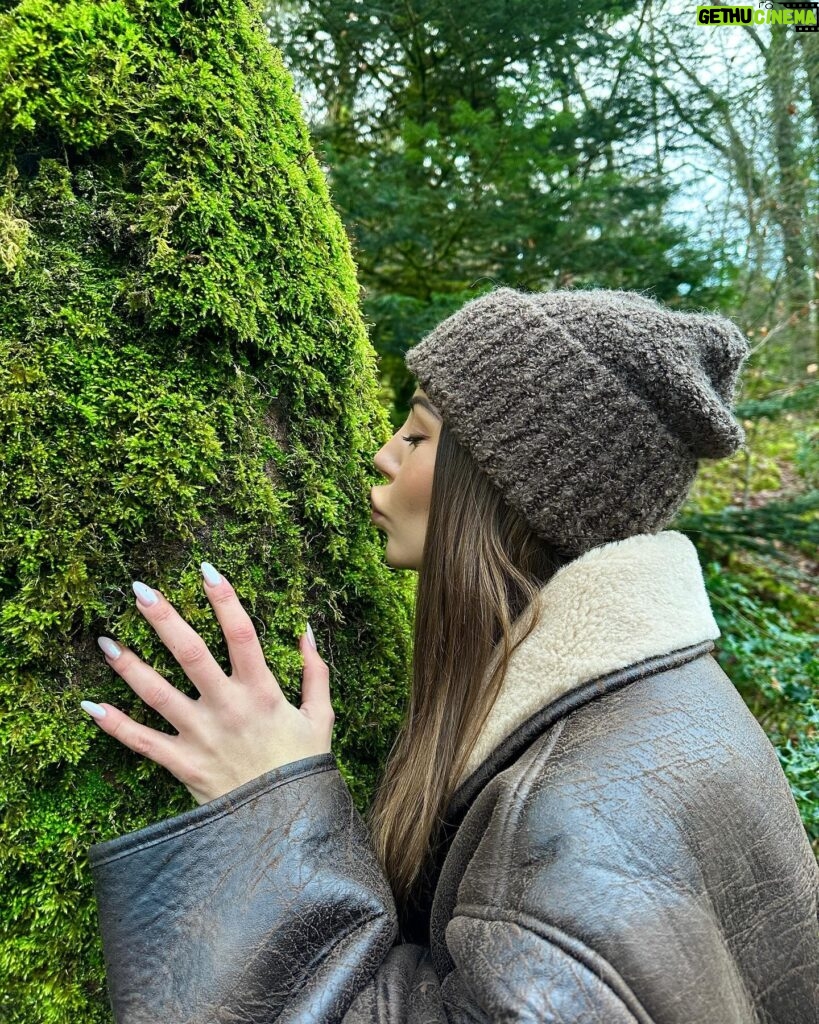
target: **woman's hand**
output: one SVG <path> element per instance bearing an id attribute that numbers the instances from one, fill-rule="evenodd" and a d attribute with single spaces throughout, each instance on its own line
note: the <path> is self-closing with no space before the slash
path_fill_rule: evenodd
<path id="1" fill-rule="evenodd" d="M 82 704 L 102 729 L 134 751 L 165 767 L 186 786 L 199 804 L 210 801 L 272 769 L 309 756 L 330 751 L 334 714 L 330 703 L 328 667 L 304 633 L 300 642 L 304 661 L 300 709 L 288 703 L 266 662 L 254 627 L 231 585 L 207 563 L 203 563 L 206 593 L 221 626 L 229 652 L 233 674 L 225 675 L 202 639 L 159 592 L 136 582 L 137 606 L 200 693 L 198 700 L 184 695 L 132 652 L 103 637 L 99 641 L 107 662 L 145 703 L 154 709 L 178 731 L 176 736 L 143 726 L 109 704 L 99 705 L 86 701 Z M 220 580 L 210 585 L 208 578 Z M 153 596 L 153 604 L 144 600 Z"/>

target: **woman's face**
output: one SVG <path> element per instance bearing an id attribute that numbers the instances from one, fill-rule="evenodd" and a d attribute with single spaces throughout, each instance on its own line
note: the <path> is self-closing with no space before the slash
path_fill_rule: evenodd
<path id="1" fill-rule="evenodd" d="M 387 534 L 388 541 L 385 553 L 385 562 L 395 568 L 420 569 L 426 532 L 438 438 L 441 425 L 440 415 L 421 388 L 416 389 L 410 401 L 410 413 L 404 424 L 374 456 L 374 465 L 389 481 L 388 485 L 371 490 L 371 502 L 380 514 L 374 516 L 373 523 Z"/>

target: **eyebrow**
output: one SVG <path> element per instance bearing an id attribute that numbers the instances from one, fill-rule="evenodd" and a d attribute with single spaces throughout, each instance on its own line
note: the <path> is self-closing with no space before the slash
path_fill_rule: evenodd
<path id="1" fill-rule="evenodd" d="M 421 406 L 425 409 L 437 420 L 441 421 L 442 419 L 440 414 L 430 403 L 427 399 L 421 396 L 412 396 L 409 401 L 409 408 L 412 409 L 417 405 Z"/>

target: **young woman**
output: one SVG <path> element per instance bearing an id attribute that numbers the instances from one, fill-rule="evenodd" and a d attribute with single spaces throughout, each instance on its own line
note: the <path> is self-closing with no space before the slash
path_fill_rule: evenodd
<path id="1" fill-rule="evenodd" d="M 576 290 L 532 295 L 502 287 L 465 305 L 406 354 L 418 384 L 407 423 L 375 456 L 386 483 L 372 491 L 375 523 L 386 533 L 389 565 L 419 570 L 412 691 L 407 716 L 365 825 L 334 762 L 328 667 L 304 635 L 303 705 L 290 706 L 267 667 L 251 623 L 229 583 L 204 562 L 205 589 L 226 636 L 233 672 L 228 678 L 199 638 L 157 590 L 135 583 L 138 605 L 202 695 L 196 702 L 181 694 L 131 652 L 107 646 L 108 664 L 178 731 L 174 736 L 140 726 L 110 705 L 86 705 L 104 731 L 174 772 L 202 806 L 90 849 L 112 1002 L 116 1023 L 541 1021 L 582 1024 L 810 1024 L 819 1015 L 819 870 L 774 749 L 711 654 L 718 635 L 695 549 L 682 533 L 665 529 L 685 499 L 701 459 L 726 457 L 742 445 L 743 434 L 730 409 L 747 345 L 733 323 L 716 315 L 674 312 L 636 293 Z"/>

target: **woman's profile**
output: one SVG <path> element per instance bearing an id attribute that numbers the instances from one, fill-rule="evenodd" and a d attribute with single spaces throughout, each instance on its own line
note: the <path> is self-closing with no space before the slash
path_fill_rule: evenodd
<path id="1" fill-rule="evenodd" d="M 137 604 L 200 692 L 198 701 L 184 696 L 112 637 L 99 640 L 111 667 L 178 731 L 173 736 L 136 724 L 112 705 L 83 704 L 106 733 L 172 771 L 196 797 L 199 807 L 90 849 L 112 1008 L 117 1023 L 542 1021 L 578 1024 L 807 1024 L 819 1020 L 819 869 L 774 748 L 712 655 L 718 635 L 694 544 L 669 526 L 686 499 L 702 460 L 730 457 L 745 440 L 731 409 L 748 345 L 731 321 L 716 314 L 674 311 L 639 293 L 599 289 L 528 293 L 503 287 L 470 301 L 407 352 L 406 362 L 417 383 L 408 419 L 374 458 L 384 482 L 371 491 L 374 524 L 385 533 L 388 565 L 418 571 L 411 692 L 406 714 L 366 821 L 357 813 L 332 751 L 331 678 L 308 629 L 301 641 L 304 666 L 301 708 L 288 704 L 267 665 L 251 622 L 227 579 L 203 562 L 204 585 L 231 652 L 230 677 L 160 593 L 138 581 Z"/>

